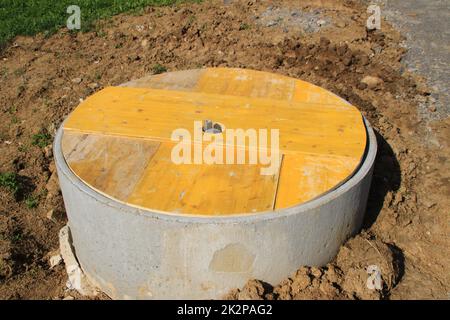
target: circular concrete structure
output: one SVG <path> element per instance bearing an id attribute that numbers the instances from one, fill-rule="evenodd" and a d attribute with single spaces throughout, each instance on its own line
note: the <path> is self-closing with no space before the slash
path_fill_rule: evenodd
<path id="1" fill-rule="evenodd" d="M 256 279 L 275 284 L 296 271 L 300 265 L 321 266 L 332 260 L 345 240 L 359 231 L 363 218 L 370 186 L 377 145 L 374 133 L 366 120 L 361 120 L 365 133 L 364 150 L 360 161 L 350 174 L 327 190 L 296 205 L 279 208 L 274 204 L 270 210 L 259 209 L 252 212 L 239 212 L 237 206 L 222 214 L 214 214 L 208 211 L 203 214 L 187 207 L 184 212 L 152 209 L 123 197 L 123 190 L 127 190 L 127 177 L 133 178 L 134 170 L 128 170 L 129 162 L 137 167 L 150 167 L 139 162 L 139 154 L 129 150 L 150 152 L 151 147 L 145 148 L 140 145 L 134 149 L 127 149 L 122 139 L 131 139 L 120 137 L 117 141 L 92 138 L 93 127 L 73 136 L 74 115 L 70 117 L 58 131 L 54 143 L 55 160 L 76 254 L 82 268 L 89 280 L 113 299 L 209 299 L 220 298 L 231 289 L 243 286 L 248 279 Z M 190 91 L 204 70 L 190 70 L 145 78 L 125 84 L 122 88 L 128 87 L 164 89 L 177 91 Z M 105 165 L 106 160 L 88 159 L 93 154 L 85 150 L 90 146 L 97 150 L 105 143 L 109 145 L 110 155 L 119 154 L 119 162 Z M 308 105 L 314 105 L 320 110 L 328 105 L 344 109 L 350 105 L 328 92 L 319 88 L 328 101 L 321 104 L 310 100 L 302 102 Z M 264 75 L 271 84 L 298 80 L 285 77 L 276 80 L 267 74 L 237 69 L 230 70 L 239 74 L 238 80 Z M 105 167 L 115 169 L 114 177 L 104 175 Z M 317 91 L 317 87 L 301 82 L 302 87 Z M 116 99 L 115 92 L 109 91 L 106 96 Z M 100 164 L 104 166 L 98 173 L 93 168 Z M 317 95 L 309 94 L 306 99 L 317 99 Z M 123 161 L 122 149 L 130 160 Z M 264 85 L 264 81 L 258 81 L 258 88 Z M 117 181 L 121 182 L 123 187 L 117 188 Z M 100 134 L 106 134 L 102 127 Z M 104 113 L 96 116 L 101 119 Z"/>

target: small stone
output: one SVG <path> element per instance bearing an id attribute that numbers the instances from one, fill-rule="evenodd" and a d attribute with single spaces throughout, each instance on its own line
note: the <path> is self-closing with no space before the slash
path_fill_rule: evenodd
<path id="1" fill-rule="evenodd" d="M 49 165 L 49 167 L 48 168 L 51 173 L 55 172 L 56 168 L 56 166 L 54 162 L 52 161 Z"/>
<path id="2" fill-rule="evenodd" d="M 82 78 L 78 77 L 71 80 L 71 81 L 76 84 L 80 84 L 82 82 Z"/>
<path id="3" fill-rule="evenodd" d="M 358 56 L 358 60 L 361 65 L 365 66 L 369 64 L 370 62 L 370 61 L 369 57 L 365 55 L 360 55 L 362 56 Z"/>
<path id="4" fill-rule="evenodd" d="M 312 275 L 316 278 L 320 278 L 322 276 L 322 272 L 319 268 L 315 267 L 311 267 L 310 271 Z"/>
<path id="5" fill-rule="evenodd" d="M 65 265 L 68 278 L 66 285 L 69 289 L 77 290 L 81 294 L 85 296 L 94 296 L 98 294 L 98 290 L 91 284 L 89 282 L 86 276 L 79 265 L 73 249 L 71 240 L 70 231 L 69 227 L 66 225 L 60 230 L 59 235 L 60 249 L 60 253 L 63 259 Z"/>
<path id="6" fill-rule="evenodd" d="M 349 49 L 345 54 L 342 59 L 343 64 L 346 66 L 350 66 L 352 64 L 353 60 L 353 55 L 351 51 Z"/>
<path id="7" fill-rule="evenodd" d="M 341 28 L 345 28 L 347 25 L 347 23 L 343 21 L 338 21 L 336 24 L 337 27 Z"/>
<path id="8" fill-rule="evenodd" d="M 56 133 L 56 127 L 55 123 L 50 123 L 47 127 L 47 131 L 50 133 Z"/>
<path id="9" fill-rule="evenodd" d="M 88 86 L 89 88 L 93 90 L 99 87 L 98 83 L 90 83 Z"/>
<path id="10" fill-rule="evenodd" d="M 381 78 L 372 76 L 365 76 L 360 82 L 366 84 L 369 89 L 374 89 L 379 87 L 383 82 L 383 81 Z"/>
<path id="11" fill-rule="evenodd" d="M 46 190 L 48 191 L 47 196 L 47 200 L 51 199 L 56 196 L 59 192 L 60 191 L 58 179 L 56 172 L 57 171 L 54 171 L 51 176 L 46 185 Z"/>
<path id="12" fill-rule="evenodd" d="M 74 297 L 69 295 L 65 297 L 61 300 L 74 300 Z"/>
<path id="13" fill-rule="evenodd" d="M 141 45 L 143 48 L 147 48 L 148 44 L 148 40 L 146 39 L 145 39 L 141 41 Z"/>
<path id="14" fill-rule="evenodd" d="M 436 112 L 437 108 L 436 110 L 436 106 L 433 105 L 431 106 L 427 109 L 431 112 Z"/>
<path id="15" fill-rule="evenodd" d="M 50 209 L 46 214 L 46 218 L 54 222 L 57 222 L 64 218 L 64 212 L 60 210 Z"/>
<path id="16" fill-rule="evenodd" d="M 321 37 L 320 40 L 320 47 L 325 48 L 327 48 L 330 44 L 331 43 L 330 40 L 324 37 Z"/>
<path id="17" fill-rule="evenodd" d="M 43 151 L 46 158 L 49 158 L 53 156 L 52 145 L 49 145 L 45 147 Z"/>
<path id="18" fill-rule="evenodd" d="M 375 46 L 372 50 L 374 53 L 375 54 L 380 54 L 383 50 L 383 48 L 382 47 L 378 45 L 379 46 Z"/>
<path id="19" fill-rule="evenodd" d="M 350 66 L 352 62 L 352 59 L 347 57 L 346 56 L 343 60 L 343 64 L 346 66 Z"/>
<path id="20" fill-rule="evenodd" d="M 54 220 L 54 210 L 52 209 L 48 211 L 46 215 L 47 219 L 52 220 Z"/>
<path id="21" fill-rule="evenodd" d="M 58 253 L 59 254 L 52 255 L 49 260 L 49 264 L 51 269 L 58 265 L 62 262 L 62 258 L 60 254 Z"/>
<path id="22" fill-rule="evenodd" d="M 336 51 L 339 56 L 344 56 L 346 53 L 348 49 L 348 45 L 344 43 L 344 44 L 338 46 Z"/>
<path id="23" fill-rule="evenodd" d="M 326 21 L 322 19 L 321 19 L 317 21 L 317 25 L 320 26 L 322 26 L 326 24 Z"/>

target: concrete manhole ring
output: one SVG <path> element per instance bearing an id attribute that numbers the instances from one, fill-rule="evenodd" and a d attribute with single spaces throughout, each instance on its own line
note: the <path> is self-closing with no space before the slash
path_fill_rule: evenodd
<path id="1" fill-rule="evenodd" d="M 257 279 L 270 283 L 277 283 L 291 274 L 301 265 L 321 266 L 333 259 L 342 243 L 360 230 L 365 211 L 377 147 L 376 137 L 367 120 L 363 119 L 366 141 L 361 161 L 351 175 L 329 190 L 300 204 L 274 210 L 260 210 L 255 213 L 215 215 L 186 214 L 161 210 L 152 210 L 142 205 L 129 205 L 121 193 L 110 195 L 111 181 L 104 190 L 95 187 L 96 181 L 108 179 L 93 171 L 87 179 L 81 178 L 85 169 L 80 163 L 86 160 L 79 158 L 76 163 L 68 160 L 68 151 L 76 148 L 64 141 L 64 123 L 58 131 L 54 143 L 54 152 L 58 175 L 65 204 L 77 259 L 89 280 L 113 299 L 202 299 L 221 298 L 231 289 L 242 286 L 248 279 Z M 216 73 L 217 69 L 197 69 L 150 76 L 124 84 L 121 88 L 148 88 L 178 92 L 191 92 L 206 70 Z M 245 81 L 253 75 L 258 76 L 259 86 L 267 82 L 289 88 L 296 79 L 241 69 L 226 69 L 225 73 L 239 74 L 239 81 Z M 340 107 L 345 108 L 348 104 L 327 91 L 328 98 L 337 100 Z M 87 143 L 86 132 L 81 132 L 76 143 Z M 80 147 L 77 156 L 89 154 L 84 148 Z M 140 165 L 139 158 L 130 154 L 131 159 Z M 315 86 L 304 83 L 305 87 L 317 90 Z M 126 175 L 116 178 L 120 180 L 131 174 L 127 171 Z M 123 171 L 127 168 L 125 164 L 119 166 Z M 314 95 L 310 94 L 307 99 L 314 99 Z M 140 147 L 135 150 L 151 150 Z"/>

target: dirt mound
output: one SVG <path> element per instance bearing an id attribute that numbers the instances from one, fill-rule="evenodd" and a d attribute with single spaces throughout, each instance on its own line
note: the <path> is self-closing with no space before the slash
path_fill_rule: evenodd
<path id="1" fill-rule="evenodd" d="M 312 267 L 302 267 L 291 277 L 282 281 L 276 288 L 257 280 L 251 280 L 241 289 L 232 290 L 225 298 L 242 300 L 253 299 L 277 299 L 286 300 L 325 299 L 381 299 L 386 298 L 391 289 L 398 283 L 402 267 L 397 257 L 398 251 L 394 246 L 386 244 L 366 234 L 361 234 L 350 240 L 341 248 L 334 262 L 322 268 Z M 375 266 L 380 269 L 381 281 L 381 289 L 369 289 L 367 283 L 369 275 L 367 270 L 371 266 Z"/>
<path id="2" fill-rule="evenodd" d="M 161 8 L 149 8 L 143 16 L 121 16 L 99 23 L 95 31 L 87 33 L 74 33 L 63 30 L 52 36 L 19 37 L 0 54 L 0 173 L 14 173 L 17 179 L 7 180 L 0 188 L 0 298 L 63 298 L 67 293 L 65 289 L 66 274 L 61 266 L 49 270 L 47 255 L 58 247 L 58 231 L 66 222 L 62 199 L 53 177 L 54 165 L 49 145 L 56 128 L 80 101 L 101 88 L 139 78 L 149 73 L 213 66 L 239 67 L 274 72 L 302 79 L 323 87 L 346 99 L 359 108 L 376 130 L 379 148 L 364 227 L 366 235 L 358 236 L 344 246 L 333 263 L 323 268 L 301 268 L 293 277 L 274 287 L 255 280 L 233 295 L 237 298 L 263 297 L 268 298 L 445 298 L 450 287 L 448 221 L 450 202 L 448 120 L 430 123 L 417 117 L 417 106 L 429 103 L 429 92 L 421 79 L 405 71 L 401 61 L 405 52 L 400 34 L 384 22 L 382 31 L 368 32 L 365 27 L 367 17 L 366 8 L 357 1 L 255 1 L 224 3 L 220 1 Z M 379 266 L 384 285 L 381 290 L 369 291 L 366 285 L 368 275 L 365 268 L 370 265 Z M 20 185 L 20 198 L 11 190 Z"/>

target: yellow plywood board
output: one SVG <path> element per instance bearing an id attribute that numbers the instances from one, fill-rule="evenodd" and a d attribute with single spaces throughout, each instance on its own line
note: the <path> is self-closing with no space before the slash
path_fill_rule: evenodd
<path id="1" fill-rule="evenodd" d="M 109 87 L 88 98 L 71 115 L 64 125 L 63 151 L 70 167 L 79 177 L 98 191 L 131 205 L 166 212 L 202 215 L 221 215 L 259 212 L 290 207 L 313 199 L 343 183 L 357 168 L 363 156 L 366 142 L 366 133 L 362 117 L 358 110 L 340 98 L 314 85 L 298 80 L 268 73 L 237 69 L 218 68 L 192 72 L 184 79 L 180 73 L 159 76 L 160 81 L 142 79 L 137 85 L 141 88 Z M 175 165 L 169 157 L 174 143 L 169 140 L 174 129 L 184 128 L 193 133 L 194 122 L 208 119 L 221 123 L 225 128 L 225 135 L 228 129 L 279 129 L 282 166 L 277 167 L 273 175 L 265 176 L 261 174 L 262 165 L 242 164 L 189 164 Z M 193 143 L 200 144 L 202 134 Z M 145 88 L 146 84 L 159 89 Z"/>
<path id="2" fill-rule="evenodd" d="M 126 201 L 135 188 L 136 183 L 140 180 L 150 160 L 158 148 L 160 143 L 152 141 L 132 139 L 120 137 L 97 135 L 81 135 L 77 133 L 68 133 L 63 141 L 70 141 L 73 147 L 63 146 L 63 151 L 66 161 L 77 176 L 98 191 L 122 201 Z"/>
<path id="3" fill-rule="evenodd" d="M 241 96 L 246 97 L 271 99 L 280 100 L 291 100 L 295 92 L 296 80 L 285 76 L 261 72 L 257 72 L 250 70 L 219 68 L 215 69 L 209 69 L 205 71 L 199 80 L 194 90 L 199 92 L 215 94 Z"/>
<path id="4" fill-rule="evenodd" d="M 350 104 L 341 98 L 319 87 L 307 82 L 281 75 L 264 72 L 259 72 L 252 70 L 248 70 L 229 68 L 214 68 L 208 69 L 203 72 L 193 91 L 216 94 L 231 95 L 248 97 L 272 99 L 317 104 L 324 104 L 343 105 L 352 108 Z"/>
<path id="5" fill-rule="evenodd" d="M 362 116 L 354 107 L 335 105 L 320 105 L 275 100 L 211 94 L 135 88 L 108 87 L 87 99 L 74 111 L 65 124 L 65 130 L 70 130 L 151 139 L 159 141 L 169 141 L 174 130 L 181 128 L 193 131 L 194 121 L 210 119 L 223 124 L 225 128 L 236 129 L 279 129 L 280 149 L 283 153 L 296 152 L 354 157 L 360 159 L 365 148 L 365 129 L 362 123 Z"/>
<path id="6" fill-rule="evenodd" d="M 171 159 L 172 145 L 163 143 L 156 154 L 151 160 L 142 178 L 138 183 L 134 191 L 127 200 L 128 203 L 141 207 L 150 207 L 155 210 L 177 213 L 220 215 L 243 213 L 251 213 L 272 210 L 274 205 L 278 178 L 278 169 L 274 175 L 260 175 L 260 165 L 220 165 L 216 164 L 206 165 L 192 165 L 186 164 L 174 165 Z"/>
<path id="7" fill-rule="evenodd" d="M 283 158 L 281 169 L 279 185 L 276 201 L 276 209 L 288 208 L 313 199 L 324 193 L 333 189 L 345 181 L 358 166 L 360 161 L 354 158 L 344 157 L 325 157 L 327 156 L 318 157 L 305 154 L 300 154 L 296 155 L 288 155 Z"/>

